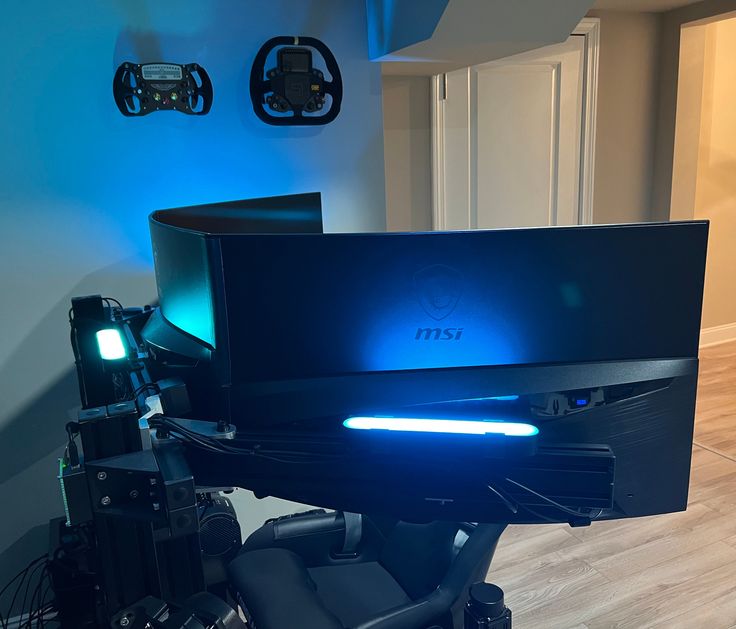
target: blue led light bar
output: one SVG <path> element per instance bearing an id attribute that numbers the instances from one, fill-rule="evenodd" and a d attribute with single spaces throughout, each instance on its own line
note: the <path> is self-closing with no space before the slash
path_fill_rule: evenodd
<path id="1" fill-rule="evenodd" d="M 377 417 L 360 416 L 347 418 L 343 423 L 346 428 L 361 430 L 381 430 L 411 432 L 481 435 L 492 434 L 513 437 L 529 437 L 537 435 L 539 431 L 537 427 L 530 424 L 497 420 L 463 420 L 397 417 Z"/>
<path id="2" fill-rule="evenodd" d="M 96 334 L 99 352 L 102 359 L 107 360 L 119 360 L 126 357 L 127 353 L 120 334 L 119 330 L 112 328 L 99 330 Z"/>

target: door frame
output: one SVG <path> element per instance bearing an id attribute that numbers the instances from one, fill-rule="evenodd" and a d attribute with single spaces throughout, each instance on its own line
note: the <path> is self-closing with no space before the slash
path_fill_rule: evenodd
<path id="1" fill-rule="evenodd" d="M 583 18 L 571 34 L 585 37 L 583 79 L 583 93 L 580 182 L 579 224 L 593 224 L 593 204 L 595 148 L 600 38 L 600 18 Z M 447 218 L 444 191 L 445 180 L 444 161 L 445 150 L 444 125 L 444 108 L 442 104 L 446 88 L 446 74 L 432 76 L 430 93 L 431 109 L 431 140 L 432 226 L 434 230 L 446 230 Z M 472 140 L 469 136 L 468 146 L 472 146 Z"/>

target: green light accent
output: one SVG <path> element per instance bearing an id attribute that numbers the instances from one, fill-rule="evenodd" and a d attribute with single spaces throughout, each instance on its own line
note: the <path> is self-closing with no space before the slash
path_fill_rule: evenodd
<path id="1" fill-rule="evenodd" d="M 59 457 L 59 467 L 58 480 L 59 480 L 63 506 L 66 518 L 66 525 L 67 527 L 71 526 L 70 514 L 69 510 L 64 481 L 63 472 L 66 466 L 63 459 Z"/>
<path id="2" fill-rule="evenodd" d="M 101 358 L 105 360 L 119 360 L 125 358 L 127 355 L 119 329 L 111 328 L 101 330 L 96 333 L 96 337 Z"/>

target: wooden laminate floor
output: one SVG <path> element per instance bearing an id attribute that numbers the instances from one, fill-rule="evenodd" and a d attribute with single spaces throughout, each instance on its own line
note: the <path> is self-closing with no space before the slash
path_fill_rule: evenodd
<path id="1" fill-rule="evenodd" d="M 702 349 L 692 470 L 688 511 L 682 513 L 614 522 L 595 522 L 591 527 L 574 529 L 565 525 L 511 526 L 502 537 L 487 579 L 505 589 L 507 603 L 512 610 L 515 629 L 610 629 L 615 628 L 736 629 L 736 342 Z"/>

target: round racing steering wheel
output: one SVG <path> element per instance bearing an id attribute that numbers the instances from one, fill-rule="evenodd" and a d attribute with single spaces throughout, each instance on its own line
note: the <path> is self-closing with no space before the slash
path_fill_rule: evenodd
<path id="1" fill-rule="evenodd" d="M 311 125 L 324 125 L 333 121 L 339 113 L 343 94 L 342 79 L 336 59 L 327 46 L 317 38 L 280 36 L 266 41 L 256 55 L 250 74 L 250 95 L 254 110 L 259 119 L 268 124 L 280 126 Z M 322 57 L 332 80 L 328 82 L 321 71 L 312 65 L 312 53 L 311 49 L 316 50 Z M 277 67 L 265 72 L 265 65 L 269 54 L 277 47 L 281 47 L 277 53 Z M 325 109 L 326 95 L 331 97 L 329 107 Z"/>

